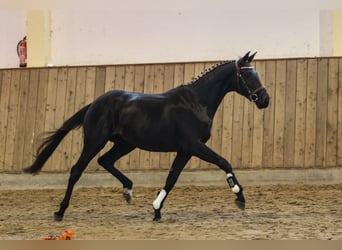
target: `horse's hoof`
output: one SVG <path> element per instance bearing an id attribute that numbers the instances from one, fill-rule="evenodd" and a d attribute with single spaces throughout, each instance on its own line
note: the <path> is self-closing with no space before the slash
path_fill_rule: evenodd
<path id="1" fill-rule="evenodd" d="M 127 204 L 130 204 L 132 199 L 130 195 L 126 194 L 124 194 L 124 199 L 126 200 Z"/>
<path id="2" fill-rule="evenodd" d="M 125 189 L 123 193 L 123 196 L 127 203 L 130 204 L 132 200 L 132 190 Z"/>
<path id="3" fill-rule="evenodd" d="M 161 217 L 154 217 L 153 221 L 157 222 L 161 220 Z"/>
<path id="4" fill-rule="evenodd" d="M 57 211 L 56 213 L 55 211 L 54 216 L 55 221 L 62 221 L 63 220 L 63 216 L 59 215 Z"/>
<path id="5" fill-rule="evenodd" d="M 237 199 L 235 199 L 235 203 L 239 209 L 244 210 L 245 208 L 245 202 L 241 201 Z"/>
<path id="6" fill-rule="evenodd" d="M 161 215 L 160 210 L 155 210 L 155 215 L 153 221 L 160 221 L 161 219 Z"/>

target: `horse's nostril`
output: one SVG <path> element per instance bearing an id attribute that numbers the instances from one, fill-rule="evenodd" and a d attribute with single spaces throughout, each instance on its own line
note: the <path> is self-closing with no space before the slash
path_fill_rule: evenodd
<path id="1" fill-rule="evenodd" d="M 264 101 L 264 105 L 267 106 L 269 105 L 269 98 L 266 98 Z"/>

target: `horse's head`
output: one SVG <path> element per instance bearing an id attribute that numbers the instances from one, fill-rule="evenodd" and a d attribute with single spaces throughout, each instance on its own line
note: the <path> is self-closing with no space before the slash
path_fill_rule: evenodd
<path id="1" fill-rule="evenodd" d="M 269 103 L 269 96 L 265 87 L 261 82 L 256 71 L 254 67 L 251 63 L 256 53 L 249 55 L 250 53 L 249 51 L 245 56 L 236 61 L 235 61 L 237 76 L 237 87 L 236 91 L 247 98 L 251 101 L 255 103 L 259 109 L 266 108 Z"/>

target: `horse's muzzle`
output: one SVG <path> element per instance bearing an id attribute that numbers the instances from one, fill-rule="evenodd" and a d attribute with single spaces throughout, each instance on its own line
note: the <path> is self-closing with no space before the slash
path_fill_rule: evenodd
<path id="1" fill-rule="evenodd" d="M 265 89 L 261 90 L 258 94 L 258 98 L 255 102 L 255 103 L 259 109 L 263 109 L 268 107 L 269 103 L 269 99 L 270 99 L 268 94 L 266 90 L 267 89 Z"/>

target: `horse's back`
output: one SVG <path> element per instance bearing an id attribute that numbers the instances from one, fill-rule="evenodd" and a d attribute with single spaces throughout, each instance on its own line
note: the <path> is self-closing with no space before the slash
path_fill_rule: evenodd
<path id="1" fill-rule="evenodd" d="M 194 141 L 201 140 L 201 135 L 205 134 L 206 137 L 210 134 L 211 122 L 202 106 L 198 102 L 196 97 L 184 87 L 161 94 L 147 94 L 117 90 L 113 90 L 108 92 L 96 99 L 89 109 L 86 119 L 85 130 L 93 134 L 102 134 L 110 138 L 120 137 L 133 146 L 152 151 L 178 151 L 180 148 L 190 144 Z"/>
<path id="2" fill-rule="evenodd" d="M 186 90 L 180 89 L 179 93 L 169 93 L 153 95 L 138 95 L 127 101 L 120 112 L 119 120 L 120 134 L 124 139 L 134 146 L 151 151 L 177 151 L 181 148 L 192 143 L 192 141 L 200 140 L 201 135 L 205 134 L 206 138 L 210 133 L 211 121 L 206 114 L 206 110 L 201 107 L 194 96 Z"/>

